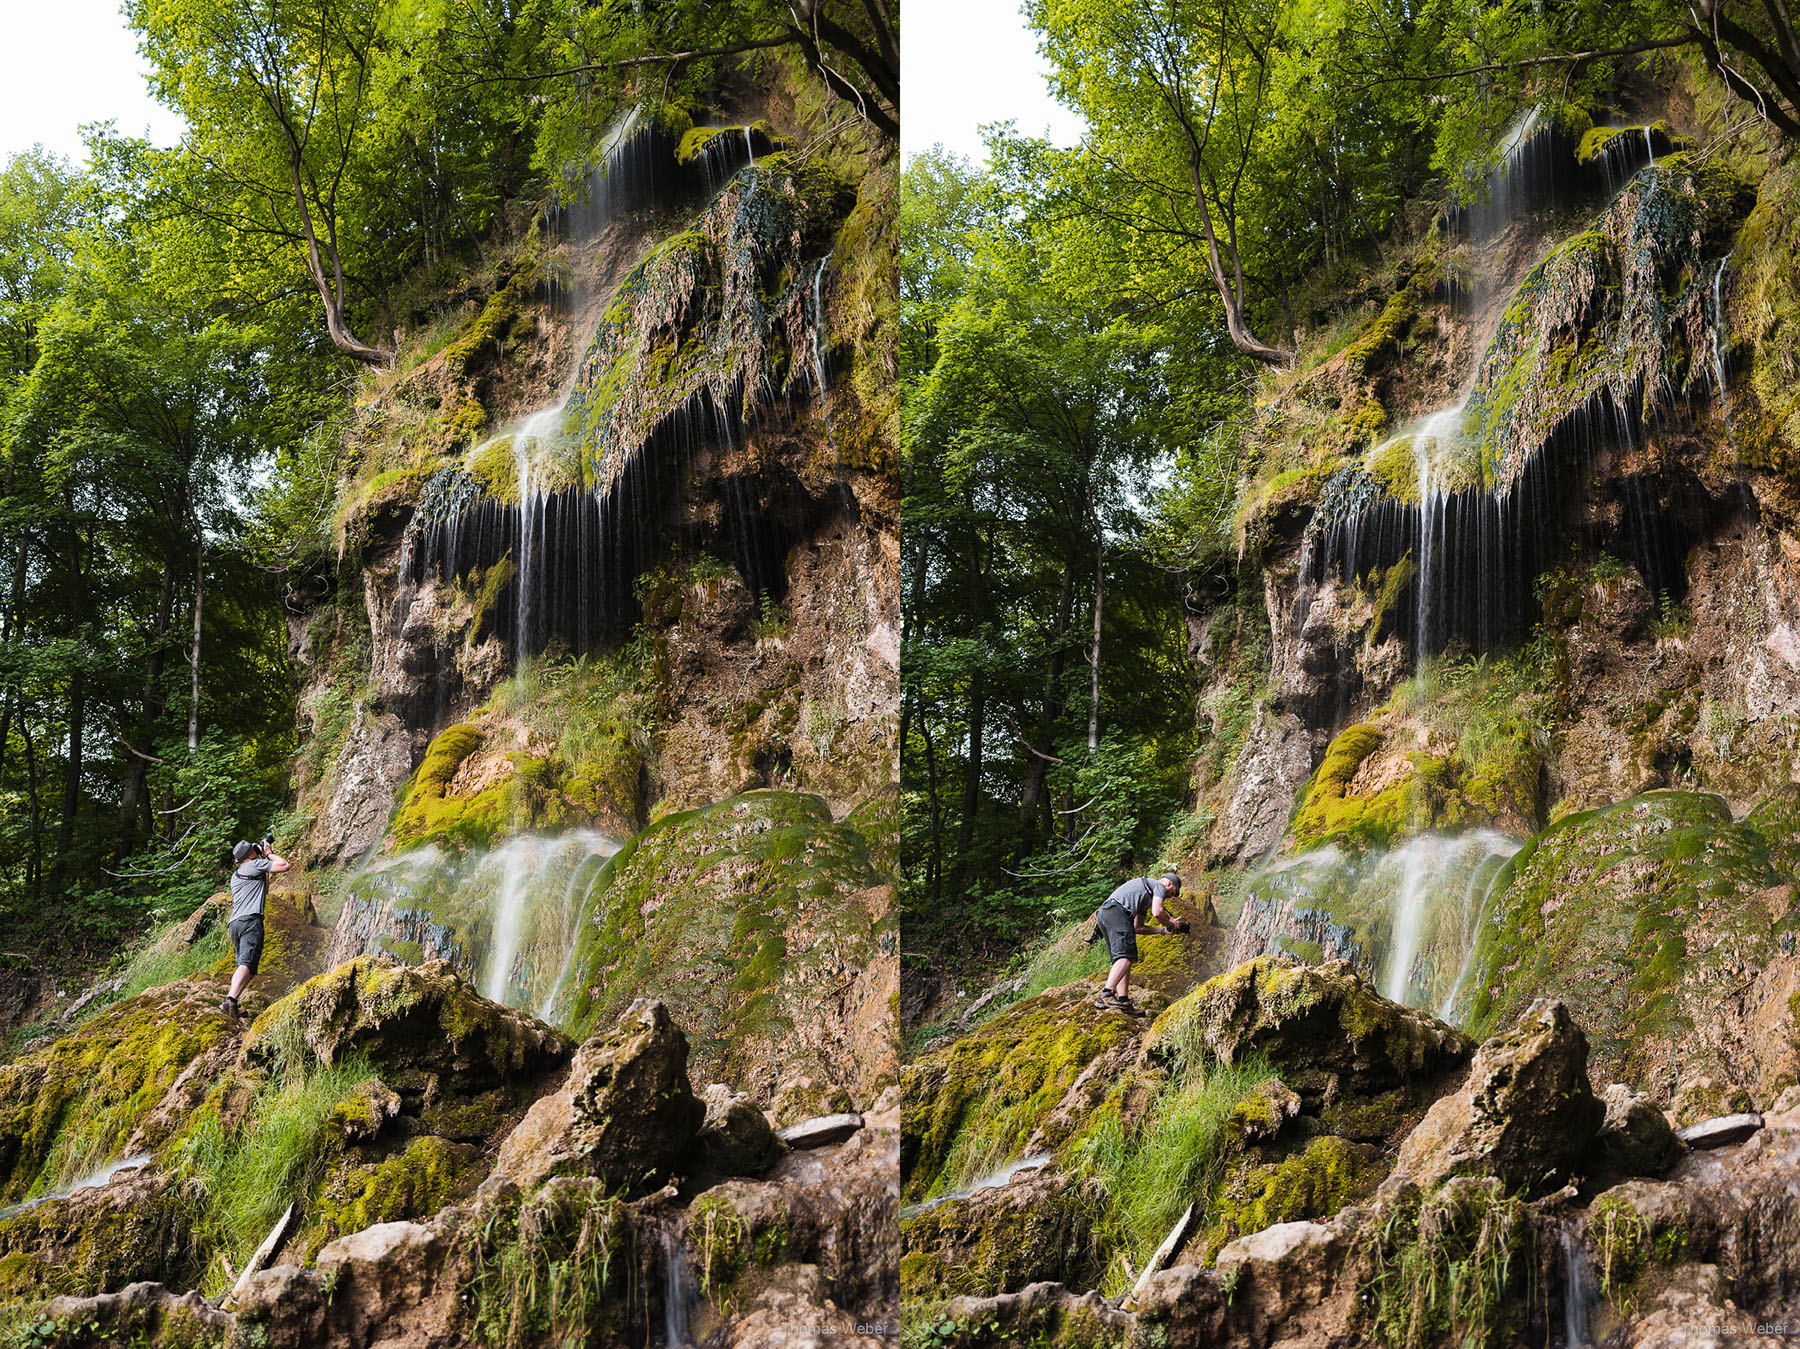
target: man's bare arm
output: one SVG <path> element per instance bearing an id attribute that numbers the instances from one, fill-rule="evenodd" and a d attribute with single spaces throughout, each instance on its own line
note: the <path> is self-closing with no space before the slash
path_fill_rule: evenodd
<path id="1" fill-rule="evenodd" d="M 268 860 L 271 864 L 269 869 L 271 873 L 281 873 L 290 870 L 292 864 L 287 860 L 271 853 Z"/>

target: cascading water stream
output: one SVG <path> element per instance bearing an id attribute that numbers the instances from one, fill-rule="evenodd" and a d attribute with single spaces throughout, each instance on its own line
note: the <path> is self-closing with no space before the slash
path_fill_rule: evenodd
<path id="1" fill-rule="evenodd" d="M 684 1245 L 673 1233 L 664 1228 L 661 1234 L 665 1273 L 664 1304 L 665 1328 L 665 1344 L 668 1349 L 692 1349 L 689 1326 L 689 1311 L 694 1298 L 693 1280 Z"/>
<path id="2" fill-rule="evenodd" d="M 1251 880 L 1228 959 L 1234 965 L 1268 952 L 1314 962 L 1335 958 L 1347 959 L 1394 1000 L 1433 1010 L 1450 1008 L 1465 983 L 1488 895 L 1504 863 L 1518 847 L 1517 841 L 1493 831 L 1477 830 L 1455 835 L 1421 834 L 1389 849 L 1358 853 L 1327 846 L 1270 864 Z"/>
<path id="3" fill-rule="evenodd" d="M 339 931 L 359 934 L 364 948 L 412 960 L 442 958 L 450 960 L 491 999 L 534 1011 L 554 1022 L 557 1002 L 569 977 L 569 965 L 582 915 L 602 866 L 620 846 L 617 840 L 586 829 L 555 835 L 522 834 L 485 851 L 454 852 L 428 847 L 385 859 L 361 872 L 351 885 Z"/>

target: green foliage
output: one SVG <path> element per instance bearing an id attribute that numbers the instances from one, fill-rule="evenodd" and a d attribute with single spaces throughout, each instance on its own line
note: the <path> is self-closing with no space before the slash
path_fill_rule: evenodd
<path id="1" fill-rule="evenodd" d="M 516 1349 L 543 1344 L 585 1344 L 622 1329 L 633 1266 L 639 1257 L 628 1211 L 621 1199 L 608 1196 L 597 1180 L 568 1177 L 545 1185 L 530 1200 L 490 1205 L 469 1239 L 472 1273 L 461 1290 L 471 1339 L 495 1349 Z"/>
<path id="2" fill-rule="evenodd" d="M 1369 1237 L 1370 1275 L 1361 1291 L 1377 1341 L 1403 1349 L 1417 1349 L 1447 1343 L 1472 1346 L 1501 1342 L 1509 1329 L 1517 1329 L 1516 1314 L 1523 1304 L 1519 1291 L 1530 1259 L 1528 1214 L 1521 1198 L 1506 1195 L 1497 1179 L 1453 1179 L 1425 1202 L 1416 1198 L 1389 1206 Z"/>

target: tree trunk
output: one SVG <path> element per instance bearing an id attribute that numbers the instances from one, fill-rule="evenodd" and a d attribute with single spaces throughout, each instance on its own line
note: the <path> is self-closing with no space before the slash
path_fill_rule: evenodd
<path id="1" fill-rule="evenodd" d="M 1089 661 L 1091 668 L 1091 688 L 1088 730 L 1088 748 L 1090 755 L 1097 749 L 1099 734 L 1103 607 L 1104 603 L 1104 546 L 1102 541 L 1096 548 L 1092 639 Z"/>
<path id="2" fill-rule="evenodd" d="M 979 670 L 971 680 L 969 699 L 970 712 L 968 733 L 969 745 L 956 851 L 949 887 L 952 895 L 960 894 L 966 873 L 967 856 L 971 847 L 979 806 L 984 747 L 985 691 L 985 675 Z"/>
<path id="3" fill-rule="evenodd" d="M 942 824 L 941 801 L 934 747 L 931 737 L 929 720 L 922 709 L 917 719 L 926 755 L 928 797 L 930 812 L 930 829 L 931 851 L 928 866 L 928 883 L 934 900 L 941 898 L 943 873 L 942 864 Z"/>
<path id="4" fill-rule="evenodd" d="M 1045 789 L 1055 726 L 1065 707 L 1061 686 L 1067 658 L 1067 637 L 1073 614 L 1074 574 L 1072 566 L 1065 566 L 1053 628 L 1040 714 L 1036 731 L 1028 747 L 1029 760 L 1020 803 L 1022 838 L 1019 854 L 1022 859 L 1037 847 L 1037 819 L 1047 801 Z"/>
<path id="5" fill-rule="evenodd" d="M 325 307 L 328 334 L 338 350 L 366 364 L 386 365 L 390 354 L 362 342 L 350 331 L 344 314 L 342 258 L 333 242 L 331 249 L 335 289 L 326 275 L 302 180 L 297 148 L 289 156 L 290 178 L 305 244 L 308 272 Z"/>
<path id="6" fill-rule="evenodd" d="M 86 688 L 85 671 L 77 670 L 71 678 L 69 692 L 68 745 L 61 817 L 56 845 L 56 855 L 49 889 L 52 897 L 61 896 L 66 883 L 68 856 L 72 848 L 80 806 L 83 765 L 86 707 Z"/>
<path id="7" fill-rule="evenodd" d="M 168 630 L 172 619 L 174 586 L 172 565 L 164 566 L 137 734 L 134 743 L 129 744 L 129 761 L 121 798 L 121 838 L 119 850 L 121 857 L 134 850 L 138 840 L 138 820 L 145 798 L 145 785 L 152 751 L 155 722 L 163 711 L 162 680 L 166 663 Z"/>
<path id="8" fill-rule="evenodd" d="M 34 900 L 40 897 L 42 874 L 42 845 L 43 835 L 41 799 L 36 755 L 29 724 L 29 708 L 22 706 L 20 710 L 20 730 L 25 751 L 29 807 L 31 850 L 27 876 L 28 888 Z"/>
<path id="9" fill-rule="evenodd" d="M 188 725 L 188 749 L 190 754 L 197 749 L 199 736 L 200 696 L 200 678 L 202 647 L 202 628 L 204 593 L 204 546 L 203 541 L 196 549 L 195 582 L 192 639 L 189 661 L 191 669 L 190 711 Z"/>

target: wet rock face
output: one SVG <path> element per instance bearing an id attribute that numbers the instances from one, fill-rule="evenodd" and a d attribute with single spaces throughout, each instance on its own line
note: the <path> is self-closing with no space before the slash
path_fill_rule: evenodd
<path id="1" fill-rule="evenodd" d="M 1562 1005 L 1540 999 L 1514 1027 L 1485 1042 L 1476 1053 L 1463 1088 L 1438 1101 L 1402 1146 L 1388 1185 L 1405 1182 L 1430 1191 L 1451 1176 L 1495 1176 L 1509 1189 L 1545 1190 L 1576 1170 L 1605 1117 L 1605 1107 L 1592 1093 L 1587 1074 L 1587 1041 Z"/>
<path id="2" fill-rule="evenodd" d="M 692 1147 L 695 1171 L 720 1177 L 762 1175 L 781 1156 L 782 1146 L 764 1113 L 747 1094 L 734 1092 L 724 1084 L 712 1083 L 700 1094 L 705 1113 Z"/>
<path id="3" fill-rule="evenodd" d="M 1681 1083 L 1699 1074 L 1742 1087 L 1760 1105 L 1791 1079 L 1796 1029 L 1786 1001 L 1794 989 L 1791 948 L 1800 925 L 1791 878 L 1775 866 L 1767 838 L 1750 822 L 1736 822 L 1718 797 L 1679 791 L 1655 791 L 1598 810 L 1567 817 L 1525 845 L 1496 885 L 1473 961 L 1469 1025 L 1479 1033 L 1508 1024 L 1539 996 L 1560 999 L 1591 1038 L 1596 1071 L 1633 1084 L 1666 1103 Z"/>
<path id="4" fill-rule="evenodd" d="M 555 1174 L 598 1177 L 613 1188 L 642 1193 L 676 1170 L 706 1118 L 706 1107 L 692 1094 L 687 1075 L 688 1043 L 661 1003 L 635 1003 L 614 1029 L 584 1042 L 577 1050 L 562 1088 L 538 1101 L 503 1145 L 493 1175 L 526 1190 Z"/>

